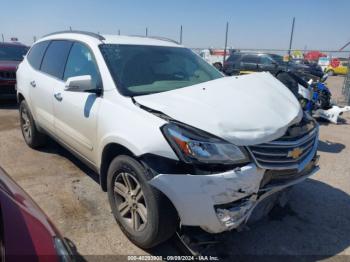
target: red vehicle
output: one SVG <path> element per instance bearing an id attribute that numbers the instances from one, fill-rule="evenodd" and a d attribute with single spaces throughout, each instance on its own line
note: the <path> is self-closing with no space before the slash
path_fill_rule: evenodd
<path id="1" fill-rule="evenodd" d="M 0 168 L 0 262 L 30 261 L 42 262 L 47 261 L 59 262 L 72 261 L 72 253 L 70 248 L 65 239 L 63 239 L 55 227 L 48 218 L 28 194 L 23 191 L 5 172 L 4 170 Z"/>
<path id="2" fill-rule="evenodd" d="M 318 61 L 320 57 L 327 57 L 327 55 L 319 51 L 310 51 L 305 54 L 304 55 L 304 59 L 310 62 L 312 61 L 316 61 L 316 62 Z"/>
<path id="3" fill-rule="evenodd" d="M 23 60 L 23 56 L 27 53 L 28 47 L 19 43 L 0 43 L 0 98 L 5 98 L 7 99 L 16 97 L 16 92 L 15 88 L 16 82 L 16 70 L 19 63 Z"/>

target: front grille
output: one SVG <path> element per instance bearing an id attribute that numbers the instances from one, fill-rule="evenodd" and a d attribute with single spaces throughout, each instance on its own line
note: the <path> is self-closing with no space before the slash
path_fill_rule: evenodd
<path id="1" fill-rule="evenodd" d="M 318 137 L 318 128 L 316 127 L 310 131 L 300 137 L 295 135 L 293 140 L 289 134 L 281 138 L 268 143 L 258 144 L 260 145 L 250 146 L 248 149 L 251 154 L 255 160 L 257 165 L 262 168 L 266 169 L 277 170 L 294 169 L 299 171 L 303 169 L 312 159 L 317 149 Z"/>
<path id="2" fill-rule="evenodd" d="M 0 71 L 0 79 L 7 80 L 15 80 L 16 78 L 16 72 L 12 71 Z"/>

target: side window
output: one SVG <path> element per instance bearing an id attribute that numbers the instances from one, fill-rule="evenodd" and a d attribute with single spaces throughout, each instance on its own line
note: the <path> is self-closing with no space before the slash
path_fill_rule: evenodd
<path id="1" fill-rule="evenodd" d="M 230 55 L 228 59 L 227 60 L 227 61 L 232 62 L 237 62 L 241 56 L 239 55 L 241 54 L 236 53 L 238 54 L 234 54 Z"/>
<path id="2" fill-rule="evenodd" d="M 59 40 L 55 40 L 50 43 L 50 44 L 45 54 L 41 67 L 41 71 L 42 71 L 56 77 L 60 79 L 62 79 L 67 58 L 72 45 L 72 41 Z"/>
<path id="3" fill-rule="evenodd" d="M 44 54 L 50 42 L 48 41 L 44 41 L 36 44 L 32 47 L 28 55 L 27 56 L 28 61 L 35 69 L 39 70 L 43 57 Z"/>
<path id="4" fill-rule="evenodd" d="M 265 55 L 261 56 L 260 57 L 260 63 L 265 65 L 269 65 L 273 64 L 273 62 L 271 58 Z"/>
<path id="5" fill-rule="evenodd" d="M 247 63 L 251 63 L 258 64 L 259 62 L 259 57 L 256 55 L 247 55 L 242 58 L 242 62 Z"/>
<path id="6" fill-rule="evenodd" d="M 93 86 L 96 87 L 100 85 L 100 77 L 97 65 L 93 55 L 88 47 L 83 44 L 76 42 L 71 49 L 66 66 L 63 79 L 66 81 L 69 77 L 79 76 L 86 75 L 90 75 L 92 79 Z"/>

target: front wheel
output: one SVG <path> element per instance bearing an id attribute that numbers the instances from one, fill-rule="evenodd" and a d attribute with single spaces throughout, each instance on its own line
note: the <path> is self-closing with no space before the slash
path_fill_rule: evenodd
<path id="1" fill-rule="evenodd" d="M 223 67 L 222 68 L 222 64 L 217 62 L 218 63 L 214 63 L 213 66 L 215 67 L 220 71 L 222 71 Z"/>
<path id="2" fill-rule="evenodd" d="M 178 224 L 178 217 L 175 209 L 167 198 L 159 191 L 149 185 L 148 181 L 152 177 L 143 166 L 134 158 L 127 156 L 118 156 L 111 162 L 107 176 L 107 188 L 110 205 L 114 216 L 121 229 L 125 234 L 133 243 L 142 248 L 150 248 L 168 239 L 174 234 Z"/>

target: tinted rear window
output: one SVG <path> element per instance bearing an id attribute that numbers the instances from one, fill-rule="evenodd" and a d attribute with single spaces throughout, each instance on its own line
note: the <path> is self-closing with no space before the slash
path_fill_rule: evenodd
<path id="1" fill-rule="evenodd" d="M 242 62 L 249 63 L 259 63 L 259 57 L 256 55 L 247 55 L 243 57 Z"/>
<path id="2" fill-rule="evenodd" d="M 49 41 L 43 41 L 45 42 L 40 42 L 34 45 L 31 49 L 27 57 L 27 58 L 29 62 L 35 69 L 39 69 L 42 61 L 43 56 L 49 43 Z"/>
<path id="3" fill-rule="evenodd" d="M 67 59 L 72 43 L 71 41 L 60 40 L 56 40 L 51 42 L 45 54 L 41 67 L 41 71 L 42 71 L 56 77 L 60 79 L 64 78 L 63 77 L 64 70 Z"/>

